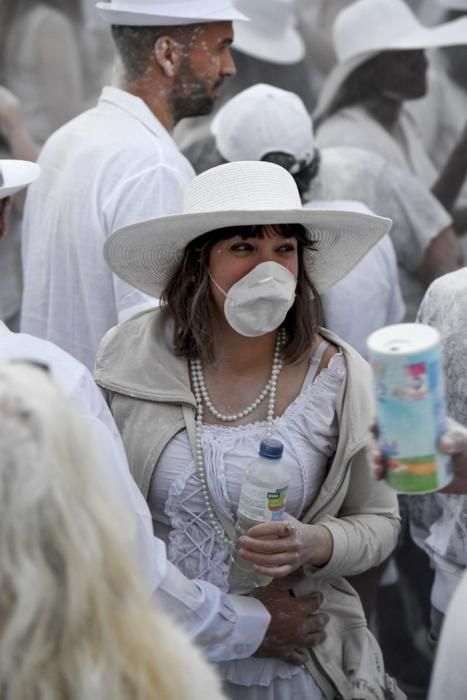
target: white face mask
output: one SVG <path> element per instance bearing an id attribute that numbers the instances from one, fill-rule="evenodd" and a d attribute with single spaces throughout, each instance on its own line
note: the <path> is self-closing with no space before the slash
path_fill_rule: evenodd
<path id="1" fill-rule="evenodd" d="M 227 294 L 210 275 L 211 279 L 215 285 L 225 296 L 224 311 L 227 322 L 238 333 L 247 337 L 256 337 L 261 336 L 278 328 L 284 320 L 295 299 L 295 293 L 297 281 L 295 277 L 286 267 L 272 261 L 259 264 L 232 286 Z"/>

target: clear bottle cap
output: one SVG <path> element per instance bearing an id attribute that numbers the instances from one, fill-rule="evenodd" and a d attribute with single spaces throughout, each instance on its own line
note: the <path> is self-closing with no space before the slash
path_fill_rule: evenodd
<path id="1" fill-rule="evenodd" d="M 261 440 L 259 452 L 260 456 L 271 459 L 278 459 L 282 457 L 283 451 L 283 443 L 277 439 L 269 438 Z"/>

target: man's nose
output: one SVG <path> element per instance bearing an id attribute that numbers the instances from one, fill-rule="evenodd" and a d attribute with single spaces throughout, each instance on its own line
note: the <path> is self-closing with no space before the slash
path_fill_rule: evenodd
<path id="1" fill-rule="evenodd" d="M 236 68 L 234 60 L 230 49 L 226 49 L 224 53 L 221 65 L 221 75 L 226 76 L 234 76 L 236 73 Z"/>

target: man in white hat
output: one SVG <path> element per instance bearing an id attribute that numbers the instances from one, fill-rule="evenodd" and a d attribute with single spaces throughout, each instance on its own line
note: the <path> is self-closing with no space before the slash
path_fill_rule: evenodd
<path id="1" fill-rule="evenodd" d="M 176 617 L 212 661 L 219 661 L 244 658 L 253 654 L 262 642 L 274 634 L 284 610 L 301 621 L 306 614 L 309 622 L 303 626 L 303 634 L 307 635 L 318 619 L 312 614 L 320 604 L 315 595 L 304 601 L 295 601 L 286 589 L 269 594 L 263 606 L 261 593 L 257 599 L 224 594 L 208 582 L 187 580 L 167 559 L 165 545 L 153 533 L 152 516 L 140 491 L 131 477 L 123 444 L 112 416 L 88 369 L 71 355 L 52 343 L 23 333 L 13 333 L 0 320 L 0 361 L 23 361 L 37 364 L 49 371 L 65 393 L 73 402 L 93 434 L 103 454 L 102 464 L 108 467 L 104 476 L 116 485 L 122 504 L 133 515 L 136 528 L 134 543 L 143 576 L 157 604 Z M 0 237 L 5 229 L 10 198 L 38 177 L 41 168 L 34 163 L 0 160 Z M 293 640 L 284 640 L 285 646 Z"/>
<path id="2" fill-rule="evenodd" d="M 467 172 L 466 146 L 467 130 L 463 135 L 447 162 L 439 172 L 429 157 L 413 121 L 405 108 L 405 101 L 421 98 L 426 92 L 426 78 L 427 62 L 424 51 L 429 48 L 467 44 L 467 18 L 462 18 L 431 28 L 423 26 L 402 0 L 359 0 L 338 14 L 334 24 L 334 43 L 338 61 L 324 85 L 315 115 L 318 131 L 317 141 L 322 146 L 342 145 L 359 147 L 374 151 L 393 164 L 414 173 L 438 198 L 449 211 L 453 209 Z"/>
<path id="3" fill-rule="evenodd" d="M 259 82 L 266 83 L 292 90 L 300 96 L 310 110 L 315 106 L 319 86 L 307 60 L 305 42 L 299 28 L 294 0 L 235 0 L 236 7 L 248 18 L 248 22 L 234 22 L 234 41 L 232 51 L 237 69 L 237 74 L 228 83 L 216 105 L 216 111 L 229 99 L 243 90 Z M 212 139 L 209 128 L 213 115 L 181 123 L 175 130 L 175 139 L 192 164 L 203 158 L 206 167 L 211 167 L 215 159 Z"/>
<path id="4" fill-rule="evenodd" d="M 121 88 L 105 87 L 97 106 L 65 125 L 48 140 L 39 159 L 44 175 L 28 192 L 23 231 L 24 289 L 22 323 L 23 331 L 54 341 L 92 369 L 98 343 L 106 331 L 121 320 L 154 302 L 114 277 L 105 264 L 102 254 L 103 243 L 114 230 L 138 221 L 178 211 L 181 205 L 183 186 L 193 177 L 193 170 L 171 139 L 170 132 L 181 118 L 210 112 L 217 97 L 221 82 L 236 71 L 229 48 L 233 38 L 232 21 L 243 17 L 228 0 L 185 0 L 175 3 L 165 0 L 142 0 L 136 4 L 127 0 L 111 0 L 97 5 L 112 26 L 112 33 L 123 68 Z"/>

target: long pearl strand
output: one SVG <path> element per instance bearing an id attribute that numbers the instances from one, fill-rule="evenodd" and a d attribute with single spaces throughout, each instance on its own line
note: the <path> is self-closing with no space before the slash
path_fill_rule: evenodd
<path id="1" fill-rule="evenodd" d="M 235 414 L 223 414 L 215 408 L 208 394 L 204 378 L 201 362 L 198 358 L 190 361 L 190 369 L 192 385 L 196 403 L 196 435 L 195 439 L 196 447 L 196 466 L 203 496 L 205 502 L 210 523 L 214 530 L 221 540 L 228 544 L 233 543 L 218 520 L 210 499 L 202 443 L 203 415 L 203 402 L 207 406 L 210 413 L 223 422 L 234 422 L 248 415 L 258 407 L 265 397 L 269 394 L 267 414 L 267 436 L 271 434 L 274 415 L 277 386 L 277 380 L 283 365 L 281 357 L 281 351 L 285 341 L 285 332 L 282 328 L 277 336 L 270 379 L 257 398 L 251 404 L 241 411 Z"/>

